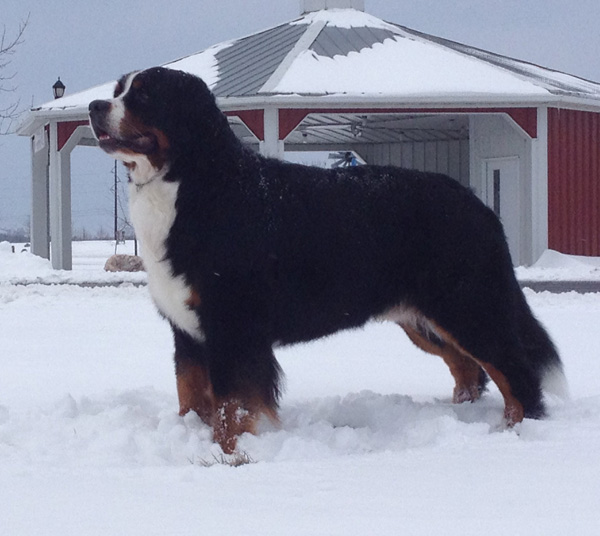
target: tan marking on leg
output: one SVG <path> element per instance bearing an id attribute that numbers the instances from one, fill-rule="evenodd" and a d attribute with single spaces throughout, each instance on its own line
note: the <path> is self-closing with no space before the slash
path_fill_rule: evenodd
<path id="1" fill-rule="evenodd" d="M 237 444 L 238 437 L 244 433 L 256 434 L 256 426 L 261 414 L 265 414 L 269 419 L 278 424 L 279 420 L 276 409 L 267 406 L 260 402 L 253 402 L 243 403 L 239 400 L 234 398 L 218 400 L 216 406 L 216 410 L 213 415 L 213 438 L 221 447 L 225 454 L 231 454 L 235 452 Z"/>
<path id="2" fill-rule="evenodd" d="M 507 426 L 511 427 L 523 420 L 524 416 L 524 409 L 522 405 L 514 396 L 507 378 L 497 369 L 489 363 L 483 361 L 472 355 L 463 348 L 461 346 L 452 335 L 432 322 L 437 334 L 441 336 L 444 340 L 454 346 L 457 351 L 465 356 L 469 357 L 485 370 L 492 380 L 498 387 L 504 399 L 505 403 L 504 416 Z"/>
<path id="3" fill-rule="evenodd" d="M 236 449 L 238 437 L 246 432 L 255 433 L 256 427 L 257 415 L 245 408 L 240 401 L 234 399 L 230 400 L 224 400 L 217 403 L 216 411 L 213 417 L 213 435 L 214 441 L 218 443 L 225 454 L 232 454 Z"/>
<path id="4" fill-rule="evenodd" d="M 212 424 L 212 418 L 215 408 L 215 400 L 211 383 L 207 371 L 204 367 L 196 365 L 191 365 L 186 367 L 183 371 L 178 373 L 176 377 L 177 381 L 177 388 L 180 408 L 179 413 L 182 417 L 190 411 L 195 411 L 205 423 Z"/>
<path id="5" fill-rule="evenodd" d="M 467 355 L 458 351 L 454 344 L 441 337 L 445 344 L 444 347 L 437 345 L 425 337 L 413 327 L 408 325 L 400 324 L 411 341 L 418 347 L 424 351 L 438 356 L 442 358 L 448 367 L 455 381 L 455 385 L 453 393 L 453 403 L 472 402 L 480 398 L 479 372 L 480 366 L 472 359 Z"/>
<path id="6" fill-rule="evenodd" d="M 508 427 L 511 427 L 518 423 L 523 421 L 524 415 L 524 409 L 522 405 L 512 394 L 509 382 L 504 375 L 489 363 L 480 362 L 481 365 L 486 371 L 490 377 L 498 387 L 505 400 L 504 418 Z"/>
<path id="7" fill-rule="evenodd" d="M 435 355 L 442 356 L 442 348 L 432 342 L 423 336 L 421 333 L 411 326 L 403 324 L 399 324 L 404 330 L 411 341 L 416 346 L 426 352 Z"/>
<path id="8" fill-rule="evenodd" d="M 481 396 L 482 387 L 480 384 L 480 365 L 468 356 L 456 350 L 455 346 L 448 344 L 448 350 L 442 357 L 448 366 L 455 380 L 455 386 L 453 394 L 453 403 L 472 402 L 478 400 Z"/>

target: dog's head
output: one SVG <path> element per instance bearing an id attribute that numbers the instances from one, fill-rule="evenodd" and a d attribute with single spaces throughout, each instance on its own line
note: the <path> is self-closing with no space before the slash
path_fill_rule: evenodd
<path id="1" fill-rule="evenodd" d="M 178 154 L 202 150 L 203 123 L 212 122 L 210 116 L 221 115 L 208 88 L 201 79 L 183 72 L 159 67 L 127 74 L 118 81 L 114 91 L 114 98 L 107 100 L 95 100 L 89 104 L 90 124 L 101 148 L 115 158 L 124 162 L 137 183 L 145 182 L 157 174 L 168 172 L 174 157 Z"/>

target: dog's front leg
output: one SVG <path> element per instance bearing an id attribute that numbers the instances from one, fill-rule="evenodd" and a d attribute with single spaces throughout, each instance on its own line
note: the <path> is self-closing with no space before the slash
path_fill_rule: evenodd
<path id="1" fill-rule="evenodd" d="M 179 405 L 179 413 L 182 417 L 190 411 L 196 412 L 205 423 L 211 425 L 215 409 L 215 400 L 207 355 L 206 346 L 179 329 L 173 327 L 175 347 L 175 367 Z"/>
<path id="2" fill-rule="evenodd" d="M 210 345 L 211 359 L 211 376 L 215 399 L 215 410 L 212 423 L 214 439 L 221 447 L 224 453 L 230 454 L 235 451 L 238 437 L 244 433 L 256 433 L 256 424 L 262 413 L 277 422 L 280 370 L 270 346 L 263 340 L 258 343 L 258 338 L 240 336 L 240 332 L 235 330 L 227 336 L 216 341 L 212 340 Z"/>

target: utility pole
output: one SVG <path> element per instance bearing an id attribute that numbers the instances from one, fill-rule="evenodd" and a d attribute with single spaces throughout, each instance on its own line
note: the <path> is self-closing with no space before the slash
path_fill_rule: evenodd
<path id="1" fill-rule="evenodd" d="M 115 248 L 119 241 L 118 232 L 118 185 L 117 166 L 117 162 L 115 159 L 114 166 L 114 230 Z"/>
<path id="2" fill-rule="evenodd" d="M 126 244 L 125 231 L 120 232 L 119 230 L 118 217 L 119 203 L 118 186 L 119 184 L 117 159 L 114 163 L 114 228 L 115 250 L 116 255 L 117 247 L 120 241 L 124 244 Z M 137 238 L 134 232 L 134 254 L 138 256 L 138 247 Z M 131 226 L 129 222 L 125 218 L 125 226 Z"/>

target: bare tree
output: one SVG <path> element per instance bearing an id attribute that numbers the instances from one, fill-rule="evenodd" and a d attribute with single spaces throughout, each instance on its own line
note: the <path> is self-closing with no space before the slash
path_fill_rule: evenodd
<path id="1" fill-rule="evenodd" d="M 5 103 L 4 94 L 14 92 L 16 87 L 10 85 L 10 81 L 14 78 L 15 73 L 6 73 L 7 69 L 10 65 L 11 59 L 19 45 L 23 42 L 23 36 L 29 20 L 29 15 L 26 20 L 20 23 L 15 36 L 11 39 L 7 33 L 6 27 L 3 27 L 2 33 L 0 37 L 0 135 L 8 133 L 13 121 L 18 115 L 19 101 L 9 103 Z"/>

